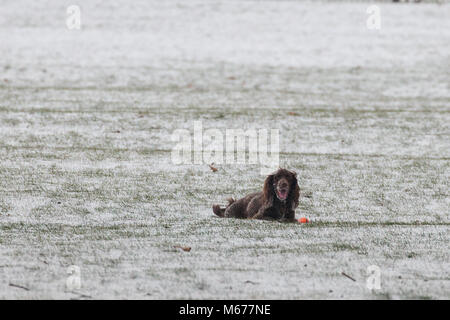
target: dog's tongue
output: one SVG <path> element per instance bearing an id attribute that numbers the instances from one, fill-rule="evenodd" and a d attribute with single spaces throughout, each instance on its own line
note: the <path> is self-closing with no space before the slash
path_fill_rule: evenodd
<path id="1" fill-rule="evenodd" d="M 285 190 L 280 190 L 282 191 L 278 191 L 278 195 L 281 200 L 285 200 L 287 196 L 287 191 Z"/>

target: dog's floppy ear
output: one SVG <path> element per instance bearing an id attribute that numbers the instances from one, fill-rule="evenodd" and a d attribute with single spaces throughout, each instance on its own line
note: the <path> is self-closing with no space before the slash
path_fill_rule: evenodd
<path id="1" fill-rule="evenodd" d="M 296 173 L 291 171 L 293 180 L 292 183 L 291 187 L 290 185 L 291 191 L 290 197 L 292 208 L 294 211 L 295 209 L 299 204 L 300 189 L 298 184 L 297 177 Z"/>
<path id="2" fill-rule="evenodd" d="M 274 197 L 274 192 L 273 181 L 274 175 L 269 175 L 265 180 L 263 190 L 264 200 L 264 204 L 268 206 L 272 206 L 273 205 Z"/>

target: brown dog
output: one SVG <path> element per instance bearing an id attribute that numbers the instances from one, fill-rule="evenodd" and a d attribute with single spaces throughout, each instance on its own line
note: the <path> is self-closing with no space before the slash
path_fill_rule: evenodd
<path id="1" fill-rule="evenodd" d="M 239 200 L 229 199 L 229 203 L 226 208 L 222 208 L 218 205 L 213 205 L 213 212 L 220 217 L 228 217 L 250 219 L 254 219 L 277 220 L 289 222 L 296 222 L 295 215 L 295 209 L 298 207 L 300 191 L 296 177 L 296 173 L 285 169 L 280 169 L 267 177 L 264 183 L 263 191 L 251 194 Z"/>

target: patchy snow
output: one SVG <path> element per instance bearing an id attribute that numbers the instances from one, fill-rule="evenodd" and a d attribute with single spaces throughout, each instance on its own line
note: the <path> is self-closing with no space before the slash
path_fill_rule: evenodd
<path id="1" fill-rule="evenodd" d="M 67 30 L 65 3 L 60 1 L 33 2 L 23 0 L 2 4 L 0 22 L 0 298 L 100 298 L 176 299 L 181 298 L 303 299 L 320 298 L 429 298 L 446 299 L 450 297 L 449 221 L 450 142 L 450 5 L 424 4 L 404 5 L 381 3 L 381 31 L 366 29 L 368 3 L 287 1 L 229 1 L 225 2 L 181 1 L 76 1 L 81 9 L 82 30 Z M 176 129 L 186 129 L 193 134 L 194 122 L 201 119 L 204 129 L 280 129 L 280 165 L 298 172 L 302 195 L 297 217 L 309 216 L 312 224 L 296 225 L 214 218 L 210 205 L 260 189 L 264 181 L 259 165 L 216 164 L 217 173 L 205 165 L 176 165 L 171 162 L 172 134 Z M 67 268 L 72 265 L 80 266 L 82 288 L 73 292 L 66 288 Z M 367 266 L 376 265 L 381 269 L 381 290 L 367 290 Z M 189 253 L 175 248 L 176 244 L 193 248 Z M 354 282 L 340 274 L 344 271 L 358 281 Z M 8 284 L 26 286 L 29 292 Z"/>

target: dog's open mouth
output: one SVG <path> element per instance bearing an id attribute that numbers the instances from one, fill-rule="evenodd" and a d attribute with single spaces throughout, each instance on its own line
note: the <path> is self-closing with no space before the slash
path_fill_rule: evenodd
<path id="1" fill-rule="evenodd" d="M 288 195 L 288 191 L 285 189 L 281 189 L 283 190 L 277 190 L 276 193 L 279 200 L 286 200 L 286 199 Z"/>

